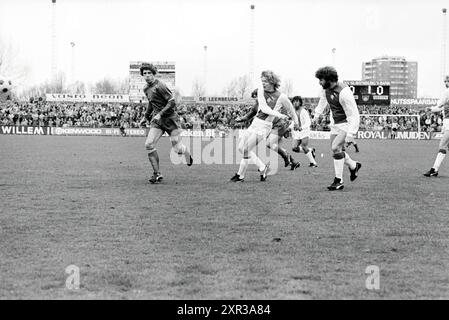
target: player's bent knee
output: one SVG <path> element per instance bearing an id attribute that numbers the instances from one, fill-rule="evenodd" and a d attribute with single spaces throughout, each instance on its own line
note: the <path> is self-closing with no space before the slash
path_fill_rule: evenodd
<path id="1" fill-rule="evenodd" d="M 335 146 L 337 147 L 332 146 L 331 150 L 332 149 L 333 154 L 335 154 L 339 153 L 343 151 L 343 150 L 344 149 L 339 146 Z"/>
<path id="2" fill-rule="evenodd" d="M 345 158 L 345 152 L 338 152 L 333 154 L 333 158 L 336 160 L 340 160 Z"/>
<path id="3" fill-rule="evenodd" d="M 241 141 L 238 146 L 238 151 L 243 154 L 246 153 L 247 153 L 248 147 L 247 148 L 247 143 L 245 141 Z"/>
<path id="4" fill-rule="evenodd" d="M 180 155 L 185 153 L 187 149 L 187 147 L 181 142 L 176 143 L 178 144 L 173 145 L 173 149 Z"/>
<path id="5" fill-rule="evenodd" d="M 153 142 L 146 142 L 145 145 L 145 147 L 149 154 L 150 153 L 156 151 L 156 150 L 155 146 Z"/>
<path id="6" fill-rule="evenodd" d="M 158 150 L 157 149 L 153 147 L 148 147 L 150 148 L 146 148 L 146 149 L 149 155 L 150 154 L 154 152 Z"/>

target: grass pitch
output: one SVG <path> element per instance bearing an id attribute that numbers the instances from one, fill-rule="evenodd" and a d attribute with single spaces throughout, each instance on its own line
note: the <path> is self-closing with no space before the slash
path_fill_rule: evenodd
<path id="1" fill-rule="evenodd" d="M 144 150 L 144 138 L 0 136 L 0 298 L 5 299 L 345 299 L 449 299 L 449 199 L 448 195 L 449 173 L 448 159 L 443 163 L 438 179 L 421 176 L 433 163 L 438 146 L 438 141 L 400 141 L 358 140 L 362 153 L 348 152 L 363 165 L 357 180 L 351 183 L 345 167 L 345 190 L 329 192 L 326 188 L 333 180 L 333 165 L 327 141 L 311 141 L 317 150 L 319 168 L 308 168 L 305 154 L 293 154 L 304 166 L 293 172 L 283 168 L 265 182 L 259 182 L 256 168 L 249 169 L 245 183 L 233 184 L 227 182 L 237 170 L 237 165 L 173 165 L 169 160 L 170 141 L 164 137 L 158 145 L 164 182 L 158 186 L 149 184 L 150 167 Z M 67 290 L 65 268 L 73 264 L 80 268 L 80 290 Z M 366 290 L 366 268 L 371 265 L 380 267 L 380 290 Z"/>

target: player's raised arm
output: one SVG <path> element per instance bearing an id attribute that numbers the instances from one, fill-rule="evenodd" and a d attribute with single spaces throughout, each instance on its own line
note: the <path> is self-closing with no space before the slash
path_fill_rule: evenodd
<path id="1" fill-rule="evenodd" d="M 313 122 L 316 122 L 321 114 L 325 111 L 324 110 L 328 105 L 327 98 L 326 100 L 324 89 L 321 94 L 319 102 L 317 106 L 314 111 L 314 112 Z"/>
<path id="2" fill-rule="evenodd" d="M 286 106 L 287 109 L 290 114 L 292 119 L 294 123 L 294 128 L 298 130 L 299 130 L 300 126 L 298 116 L 297 118 L 297 114 L 293 105 L 287 96 L 288 95 L 282 94 L 281 96 L 283 105 Z"/>
<path id="3" fill-rule="evenodd" d="M 348 135 L 355 135 L 359 128 L 360 121 L 360 117 L 357 105 L 352 92 L 349 87 L 344 87 L 340 93 L 339 100 L 345 112 L 347 118 L 348 124 Z"/>
<path id="4" fill-rule="evenodd" d="M 258 102 L 259 110 L 268 115 L 271 115 L 282 119 L 286 119 L 289 117 L 275 110 L 271 109 L 268 105 L 264 96 L 264 94 L 258 94 L 257 98 Z M 258 92 L 263 93 L 264 91 L 263 87 L 259 88 L 258 87 Z"/>
<path id="5" fill-rule="evenodd" d="M 435 113 L 443 111 L 445 105 L 449 103 L 449 91 L 446 90 L 443 95 L 438 101 L 436 106 L 426 108 L 426 110 Z"/>

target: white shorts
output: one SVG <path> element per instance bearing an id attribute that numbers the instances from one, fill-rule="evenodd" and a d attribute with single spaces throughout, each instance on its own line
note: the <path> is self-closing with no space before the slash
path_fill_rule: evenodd
<path id="1" fill-rule="evenodd" d="M 292 131 L 292 138 L 295 140 L 301 140 L 307 137 L 310 137 L 310 128 L 299 131 L 295 130 Z"/>
<path id="2" fill-rule="evenodd" d="M 332 124 L 328 127 L 330 127 L 330 134 L 333 135 L 337 135 L 343 132 L 347 133 L 349 128 L 349 124 L 347 123 L 342 123 L 338 124 Z"/>
<path id="3" fill-rule="evenodd" d="M 449 118 L 445 118 L 447 119 L 443 119 L 443 122 L 442 131 L 449 131 Z"/>
<path id="4" fill-rule="evenodd" d="M 272 122 L 266 121 L 256 117 L 252 122 L 250 126 L 248 127 L 247 132 L 262 136 L 267 137 L 270 132 L 272 128 Z"/>

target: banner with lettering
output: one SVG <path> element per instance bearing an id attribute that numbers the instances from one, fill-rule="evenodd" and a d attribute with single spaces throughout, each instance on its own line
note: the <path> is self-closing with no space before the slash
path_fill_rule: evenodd
<path id="1" fill-rule="evenodd" d="M 53 102 L 83 102 L 104 103 L 130 103 L 129 95 L 121 94 L 69 94 L 55 93 L 46 94 L 46 101 Z"/>

